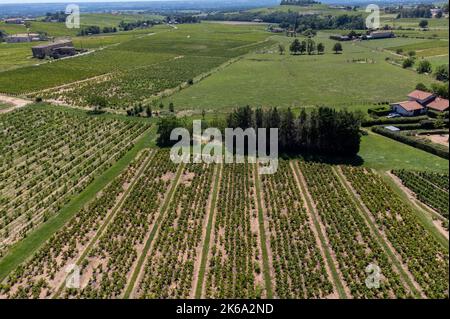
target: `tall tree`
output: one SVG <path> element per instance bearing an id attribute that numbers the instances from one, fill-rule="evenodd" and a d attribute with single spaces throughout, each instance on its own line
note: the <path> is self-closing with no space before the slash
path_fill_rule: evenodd
<path id="1" fill-rule="evenodd" d="M 340 42 L 336 42 L 333 47 L 333 52 L 334 50 L 335 54 L 339 54 L 338 53 L 343 51 L 342 44 Z"/>

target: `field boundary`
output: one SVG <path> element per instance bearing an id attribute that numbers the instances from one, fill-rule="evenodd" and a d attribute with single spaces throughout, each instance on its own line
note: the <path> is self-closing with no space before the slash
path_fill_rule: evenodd
<path id="1" fill-rule="evenodd" d="M 432 218 L 430 214 L 416 206 L 412 202 L 408 200 L 407 194 L 396 184 L 392 178 L 388 176 L 386 172 L 380 172 L 372 170 L 374 173 L 379 175 L 391 190 L 395 192 L 415 214 L 419 221 L 425 229 L 428 232 L 440 243 L 446 252 L 449 252 L 449 240 L 445 238 L 445 236 L 441 234 L 434 224 Z"/>

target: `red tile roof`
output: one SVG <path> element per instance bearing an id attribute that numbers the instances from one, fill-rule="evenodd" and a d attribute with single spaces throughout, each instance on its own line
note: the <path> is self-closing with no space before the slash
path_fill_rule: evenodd
<path id="1" fill-rule="evenodd" d="M 402 102 L 395 103 L 395 104 L 399 105 L 404 109 L 407 111 L 411 111 L 420 110 L 424 108 L 422 105 L 415 101 L 406 101 Z"/>
<path id="2" fill-rule="evenodd" d="M 445 111 L 449 109 L 449 101 L 450 100 L 437 97 L 436 99 L 428 104 L 427 105 L 428 108 L 439 111 Z"/>
<path id="3" fill-rule="evenodd" d="M 431 93 L 419 90 L 415 90 L 407 95 L 409 96 L 407 97 L 421 100 L 425 100 L 433 96 L 433 94 Z"/>

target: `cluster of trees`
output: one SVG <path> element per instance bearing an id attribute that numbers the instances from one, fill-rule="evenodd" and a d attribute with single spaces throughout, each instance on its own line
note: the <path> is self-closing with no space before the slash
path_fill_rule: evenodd
<path id="1" fill-rule="evenodd" d="M 151 27 L 156 24 L 158 24 L 154 21 L 150 20 L 140 20 L 136 21 L 130 22 L 121 21 L 119 24 L 119 28 L 124 31 L 130 31 L 139 28 L 146 28 Z"/>
<path id="2" fill-rule="evenodd" d="M 429 74 L 433 74 L 436 79 L 443 82 L 448 82 L 449 78 L 449 65 L 447 64 L 440 65 L 436 67 L 433 73 L 433 68 L 431 63 L 427 59 L 422 59 L 417 63 L 416 70 L 419 74 L 427 73 Z M 403 68 L 408 68 L 412 67 L 416 64 L 416 60 L 415 56 L 417 52 L 413 51 L 408 52 L 408 57 L 403 60 L 402 65 Z M 402 54 L 402 50 L 397 50 L 397 54 Z"/>
<path id="3" fill-rule="evenodd" d="M 266 109 L 259 108 L 255 110 L 247 106 L 235 110 L 227 116 L 226 120 L 216 119 L 208 123 L 204 120 L 202 124 L 203 128 L 214 127 L 224 132 L 224 128 L 243 128 L 241 129 L 254 128 L 257 132 L 257 128 L 278 128 L 279 151 L 282 153 L 293 154 L 305 153 L 323 155 L 353 156 L 358 153 L 360 145 L 360 132 L 361 114 L 345 111 L 339 111 L 326 107 L 320 107 L 309 112 L 304 109 L 301 110 L 299 116 L 294 115 L 291 109 L 280 110 L 276 108 Z M 159 119 L 158 132 L 159 136 L 157 142 L 158 146 L 171 146 L 177 142 L 170 140 L 170 134 L 174 128 L 182 127 L 192 131 L 192 124 L 182 118 L 172 116 Z"/>
<path id="4" fill-rule="evenodd" d="M 432 16 L 430 9 L 434 7 L 431 5 L 420 4 L 420 5 L 410 8 L 403 7 L 398 10 L 398 14 L 397 18 L 431 18 Z"/>
<path id="5" fill-rule="evenodd" d="M 317 51 L 318 54 L 323 54 L 325 50 L 325 46 L 321 43 L 316 44 L 312 39 L 308 39 L 300 42 L 297 38 L 291 44 L 289 49 L 291 53 L 295 55 L 298 54 L 304 54 L 305 52 L 309 55 L 313 54 Z M 281 46 L 280 47 L 280 52 L 282 55 L 282 53 Z"/>
<path id="6" fill-rule="evenodd" d="M 428 92 L 430 92 L 443 98 L 448 99 L 449 97 L 449 88 L 447 83 L 441 84 L 436 83 L 432 83 L 430 87 L 429 88 L 425 85 L 423 83 L 419 83 L 416 85 L 416 89 Z"/>
<path id="7" fill-rule="evenodd" d="M 98 26 L 85 26 L 87 27 L 84 27 L 78 32 L 78 36 L 82 36 L 93 35 L 103 33 L 114 33 L 118 31 L 116 27 L 110 27 L 106 26 L 102 28 L 101 28 Z"/>
<path id="8" fill-rule="evenodd" d="M 248 128 L 279 128 L 279 151 L 283 153 L 304 153 L 349 156 L 353 156 L 358 153 L 360 145 L 360 128 L 361 118 L 360 114 L 344 111 L 337 111 L 331 108 L 325 107 L 320 107 L 309 112 L 304 109 L 300 110 L 300 114 L 297 118 L 290 108 L 283 110 L 278 110 L 277 108 L 265 109 L 260 108 L 253 110 L 249 106 L 238 108 L 227 117 L 227 127 L 247 129 Z"/>
<path id="9" fill-rule="evenodd" d="M 337 29 L 360 30 L 365 29 L 365 18 L 361 15 L 351 15 L 345 14 L 337 16 L 327 15 L 303 15 L 293 11 L 283 12 L 280 11 L 268 13 L 256 12 L 247 12 L 231 13 L 212 13 L 201 19 L 208 20 L 235 21 L 251 21 L 255 19 L 260 19 L 264 22 L 268 23 L 279 24 L 281 28 L 292 28 L 298 32 L 302 32 L 309 29 L 319 30 L 326 29 Z"/>
<path id="10" fill-rule="evenodd" d="M 165 20 L 167 22 L 165 23 L 176 22 L 180 24 L 185 24 L 200 23 L 201 21 L 201 19 L 199 17 L 190 15 L 178 15 L 174 16 L 167 16 Z"/>
<path id="11" fill-rule="evenodd" d="M 3 30 L 0 30 L 0 42 L 3 42 L 6 37 L 7 37 L 7 33 Z"/>
<path id="12" fill-rule="evenodd" d="M 320 2 L 319 1 L 309 0 L 282 0 L 280 4 L 281 5 L 288 5 L 305 6 L 309 6 L 315 4 L 320 4 Z"/>
<path id="13" fill-rule="evenodd" d="M 53 13 L 48 12 L 42 20 L 44 22 L 50 22 L 54 21 L 61 22 L 65 22 L 66 20 L 67 15 L 64 11 L 61 11 Z"/>

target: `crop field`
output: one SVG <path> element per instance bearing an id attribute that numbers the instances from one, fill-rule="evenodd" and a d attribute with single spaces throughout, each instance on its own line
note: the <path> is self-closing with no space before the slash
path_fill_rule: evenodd
<path id="1" fill-rule="evenodd" d="M 262 31 L 260 26 L 226 26 L 209 24 L 179 26 L 179 29 L 153 28 L 157 34 L 141 34 L 118 45 L 84 56 L 62 61 L 18 69 L 0 73 L 0 91 L 7 93 L 20 94 L 52 100 L 71 105 L 88 106 L 90 96 L 100 96 L 106 98 L 109 108 L 122 109 L 155 97 L 156 94 L 168 89 L 175 89 L 229 60 L 265 45 L 267 34 Z M 29 81 L 31 70 L 34 77 L 40 77 L 44 81 Z M 81 80 L 89 80 L 80 83 Z"/>
<path id="2" fill-rule="evenodd" d="M 436 298 L 448 297 L 448 247 L 436 233 L 423 225 L 418 211 L 412 211 L 378 174 L 368 169 L 300 161 L 280 161 L 278 172 L 274 175 L 260 176 L 256 164 L 193 164 L 177 165 L 168 160 L 169 150 L 143 149 L 121 174 L 116 177 L 31 256 L 5 278 L 1 278 L 0 298 L 247 298 Z M 372 289 L 365 285 L 368 265 L 377 265 L 382 275 L 379 288 Z M 65 284 L 67 273 L 75 264 L 81 271 L 80 288 L 67 288 Z"/>
<path id="3" fill-rule="evenodd" d="M 399 177 L 404 185 L 414 192 L 420 201 L 434 209 L 448 220 L 449 214 L 449 174 L 441 174 L 426 172 L 418 172 L 402 170 L 394 170 L 393 173 Z"/>
<path id="4" fill-rule="evenodd" d="M 365 41 L 357 44 L 351 43 L 343 43 L 343 54 L 335 54 L 331 51 L 334 41 L 328 39 L 329 33 L 320 33 L 314 39 L 315 43 L 322 42 L 325 46 L 325 54 L 294 56 L 287 54 L 279 55 L 277 45 L 265 51 L 249 55 L 221 71 L 210 76 L 196 85 L 164 99 L 168 102 L 173 102 L 178 108 L 192 110 L 200 109 L 222 111 L 238 106 L 249 104 L 253 106 L 294 107 L 320 105 L 329 105 L 333 107 L 366 110 L 373 103 L 384 101 L 392 102 L 403 98 L 419 81 L 429 85 L 434 81 L 431 77 L 417 74 L 393 65 L 385 61 L 386 57 L 392 57 L 390 53 L 377 50 L 377 47 L 391 47 L 398 43 L 403 45 L 426 41 L 419 39 L 401 39 Z M 291 38 L 276 36 L 271 39 L 283 44 L 288 50 Z"/>
<path id="5" fill-rule="evenodd" d="M 31 230 L 58 212 L 74 195 L 79 193 L 99 175 L 125 154 L 150 126 L 134 121 L 126 121 L 89 117 L 84 114 L 73 113 L 62 111 L 50 111 L 37 108 L 27 108 L 0 116 L 1 148 L 2 155 L 0 165 L 0 216 L 1 250 L 3 256 L 7 247 L 21 239 Z"/>

